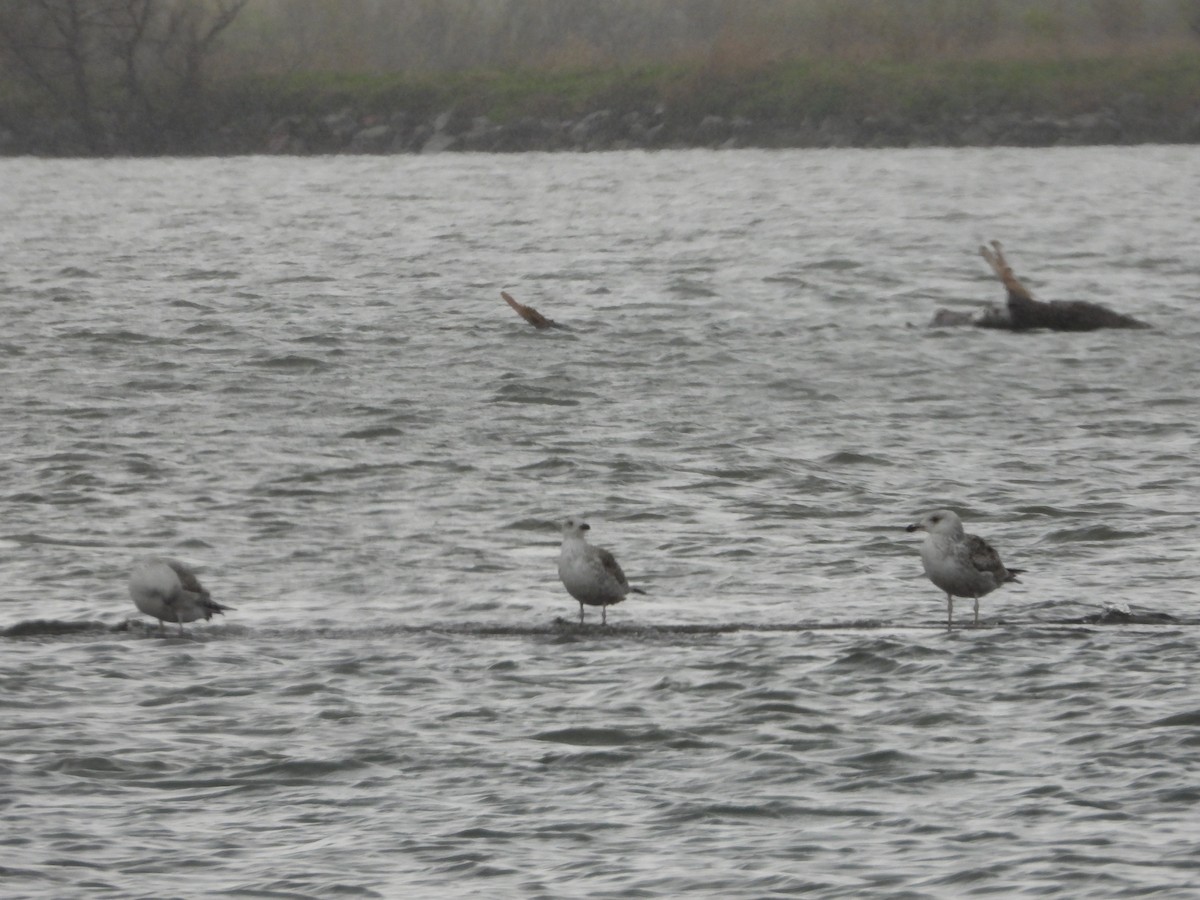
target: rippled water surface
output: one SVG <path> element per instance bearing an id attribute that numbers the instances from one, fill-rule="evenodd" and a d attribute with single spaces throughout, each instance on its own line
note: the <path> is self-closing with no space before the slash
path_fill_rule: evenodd
<path id="1" fill-rule="evenodd" d="M 19 897 L 549 897 L 1200 896 L 1200 590 L 1200 308 L 1200 149 L 827 151 L 140 161 L 0 161 L 0 422 L 0 811 L 0 895 Z M 945 601 L 923 575 L 908 523 L 933 506 L 951 506 L 1026 576 L 982 600 L 983 628 L 945 631 Z M 1149 331 L 1014 334 L 925 327 L 937 306 L 968 310 L 1004 297 L 976 247 L 1000 238 L 1017 272 L 1041 299 L 1091 299 L 1151 322 Z M 579 512 L 645 590 L 582 629 L 555 572 L 560 517 Z M 165 636 L 136 615 L 124 586 L 132 559 L 155 551 L 190 560 L 230 614 Z M 1079 625 L 1107 603 L 1164 615 L 1161 625 Z M 537 333 L 502 303 L 502 289 L 568 327 Z"/>

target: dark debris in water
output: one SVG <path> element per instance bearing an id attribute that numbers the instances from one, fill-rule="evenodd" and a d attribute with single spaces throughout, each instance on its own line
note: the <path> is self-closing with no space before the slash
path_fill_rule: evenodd
<path id="1" fill-rule="evenodd" d="M 651 623 L 610 624 L 588 623 L 581 625 L 574 620 L 559 617 L 543 625 L 467 622 L 402 625 L 391 628 L 372 628 L 367 631 L 335 629 L 327 630 L 328 636 L 352 638 L 357 635 L 376 637 L 382 634 L 440 634 L 485 637 L 545 637 L 563 641 L 599 638 L 650 640 L 684 636 L 712 636 L 736 633 L 794 633 L 824 631 L 945 630 L 945 623 L 929 621 L 906 622 L 874 619 L 822 622 L 749 623 L 743 622 L 693 624 Z M 981 626 L 985 630 L 1061 626 L 1169 625 L 1179 627 L 1200 626 L 1200 619 L 1182 619 L 1163 612 L 1139 612 L 1109 607 L 1100 612 L 1072 618 L 1009 620 L 998 620 Z M 114 623 L 93 620 L 76 621 L 36 619 L 23 621 L 0 629 L 0 637 L 17 639 L 85 634 L 140 633 L 160 633 L 156 625 L 133 618 Z M 256 632 L 253 627 L 190 629 L 187 634 L 244 636 Z"/>
<path id="2" fill-rule="evenodd" d="M 513 625 L 474 622 L 406 627 L 404 631 L 485 636 L 545 636 L 568 640 L 591 638 L 619 638 L 652 639 L 669 636 L 705 636 L 735 633 L 794 633 L 818 631 L 879 631 L 893 629 L 912 629 L 945 630 L 945 623 L 929 621 L 905 622 L 871 619 L 826 622 L 762 623 L 647 624 L 619 624 L 579 623 L 572 619 L 558 617 L 545 626 Z M 1179 619 L 1166 613 L 1125 613 L 1107 608 L 1104 612 L 1073 618 L 998 621 L 990 624 L 991 629 L 1072 625 L 1156 625 L 1197 626 L 1200 621 Z"/>
<path id="3" fill-rule="evenodd" d="M 858 629 L 867 630 L 887 627 L 888 623 L 877 620 L 860 620 L 848 622 L 765 623 L 653 624 L 619 624 L 579 623 L 573 620 L 558 617 L 545 626 L 511 625 L 483 623 L 468 623 L 414 627 L 413 631 L 499 636 L 539 635 L 566 638 L 607 637 L 628 638 L 653 638 L 665 635 L 712 635 L 741 632 L 798 632 L 814 630 Z"/>
<path id="4" fill-rule="evenodd" d="M 1193 624 L 1180 619 L 1167 613 L 1159 612 L 1137 612 L 1126 609 L 1108 607 L 1100 612 L 1087 615 L 1073 619 L 1063 620 L 1063 624 L 1084 624 L 1107 625 L 1134 624 L 1142 625 L 1151 624 Z"/>
<path id="5" fill-rule="evenodd" d="M 21 638 L 43 636 L 52 636 L 94 632 L 107 632 L 128 630 L 128 622 L 122 622 L 115 626 L 100 621 L 72 621 L 36 619 L 19 622 L 0 631 L 0 636 L 12 638 Z"/>
<path id="6" fill-rule="evenodd" d="M 155 621 L 131 617 L 114 623 L 95 620 L 58 620 L 34 619 L 22 621 L 5 628 L 0 628 L 0 638 L 18 639 L 92 634 L 103 635 L 123 633 L 173 637 L 179 636 L 174 625 L 162 630 Z M 189 627 L 184 631 L 184 637 L 193 638 L 199 635 L 236 633 L 244 634 L 247 630 L 227 626 L 219 627 Z"/>

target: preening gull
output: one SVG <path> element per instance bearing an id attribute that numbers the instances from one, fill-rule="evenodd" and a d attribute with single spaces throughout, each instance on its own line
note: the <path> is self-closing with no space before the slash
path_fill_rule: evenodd
<path id="1" fill-rule="evenodd" d="M 953 596 L 970 597 L 974 599 L 974 625 L 979 625 L 979 598 L 1008 582 L 1019 582 L 1016 576 L 1026 570 L 1006 568 L 995 549 L 979 536 L 965 533 L 960 518 L 951 510 L 939 509 L 928 513 L 916 523 L 907 526 L 907 532 L 926 531 L 926 536 L 919 550 L 925 572 L 931 581 L 947 595 L 947 627 L 952 628 Z"/>
<path id="2" fill-rule="evenodd" d="M 202 619 L 209 620 L 216 613 L 222 613 L 233 608 L 214 602 L 209 593 L 200 583 L 194 572 L 186 565 L 174 559 L 155 557 L 140 561 L 132 572 L 129 583 L 130 596 L 140 612 L 158 619 L 161 632 L 165 621 L 177 622 L 179 633 L 183 634 L 183 623 Z"/>
<path id="3" fill-rule="evenodd" d="M 607 550 L 588 544 L 584 534 L 591 527 L 580 518 L 568 518 L 562 523 L 563 539 L 558 566 L 560 577 L 569 594 L 580 603 L 580 625 L 584 623 L 584 605 L 600 606 L 602 610 L 602 624 L 606 624 L 606 606 L 621 602 L 629 592 L 644 594 L 643 590 L 630 586 L 625 575 L 613 555 Z"/>

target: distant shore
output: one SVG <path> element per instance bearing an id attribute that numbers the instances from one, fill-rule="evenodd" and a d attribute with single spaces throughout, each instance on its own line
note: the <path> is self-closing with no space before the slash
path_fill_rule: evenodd
<path id="1" fill-rule="evenodd" d="M 464 118 L 449 109 L 429 120 L 412 122 L 402 113 L 394 117 L 356 117 L 351 110 L 314 117 L 293 116 L 277 121 L 261 139 L 222 148 L 223 152 L 265 153 L 303 155 L 341 153 L 378 154 L 452 152 L 577 152 L 640 149 L 649 150 L 695 148 L 846 148 L 1004 146 L 1033 147 L 1200 142 L 1200 114 L 1190 121 L 1160 120 L 1108 108 L 1070 116 L 1024 115 L 1019 113 L 969 114 L 932 121 L 917 121 L 889 115 L 858 118 L 833 114 L 792 124 L 710 114 L 689 122 L 669 121 L 666 111 L 643 113 L 602 108 L 575 119 L 525 118 L 502 125 L 484 116 Z"/>
<path id="2" fill-rule="evenodd" d="M 476 73 L 439 78 L 318 75 L 230 80 L 212 86 L 203 110 L 187 119 L 189 127 L 134 135 L 106 125 L 102 152 L 89 152 L 69 117 L 48 114 L 31 105 L 0 110 L 0 155 L 83 156 L 291 154 L 407 154 L 445 152 L 578 152 L 628 149 L 715 148 L 772 148 L 1115 145 L 1149 143 L 1200 143 L 1200 53 L 1166 58 L 916 63 L 775 63 L 718 72 L 710 67 L 645 69 L 630 71 Z"/>

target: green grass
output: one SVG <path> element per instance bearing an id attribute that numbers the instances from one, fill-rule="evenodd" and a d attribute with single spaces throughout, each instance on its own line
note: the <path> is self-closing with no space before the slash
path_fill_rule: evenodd
<path id="1" fill-rule="evenodd" d="M 252 109 L 273 115 L 322 114 L 348 108 L 367 115 L 403 110 L 420 117 L 455 108 L 468 115 L 485 115 L 502 124 L 525 116 L 569 118 L 604 107 L 620 112 L 665 106 L 672 118 L 692 120 L 711 114 L 788 123 L 834 115 L 855 116 L 890 114 L 913 120 L 1008 111 L 1031 115 L 1066 115 L 1095 110 L 1138 93 L 1147 112 L 1159 115 L 1190 113 L 1200 92 L 1200 53 L 1158 59 L 1107 59 L 904 62 L 792 61 L 721 70 L 701 65 L 676 65 L 624 70 L 519 70 L 416 77 L 301 73 L 289 76 L 253 77 L 222 83 L 213 95 L 218 109 L 246 111 Z"/>
<path id="2" fill-rule="evenodd" d="M 180 127 L 204 129 L 225 126 L 254 128 L 286 116 L 317 117 L 348 110 L 358 117 L 402 112 L 419 122 L 451 109 L 466 117 L 485 116 L 502 125 L 525 117 L 571 119 L 603 108 L 618 114 L 665 110 L 667 123 L 688 128 L 709 115 L 745 117 L 757 123 L 781 127 L 818 124 L 829 115 L 851 120 L 884 115 L 915 126 L 1008 112 L 1024 116 L 1069 116 L 1111 108 L 1139 111 L 1151 122 L 1186 122 L 1195 116 L 1200 89 L 1200 50 L 1172 55 L 1123 57 L 853 62 L 845 59 L 802 59 L 756 64 L 665 64 L 632 68 L 522 69 L 414 76 L 307 72 L 227 78 L 210 87 L 205 114 Z M 13 83 L 0 84 L 0 125 L 20 133 L 70 113 Z M 174 143 L 187 147 L 188 135 L 180 133 Z"/>

